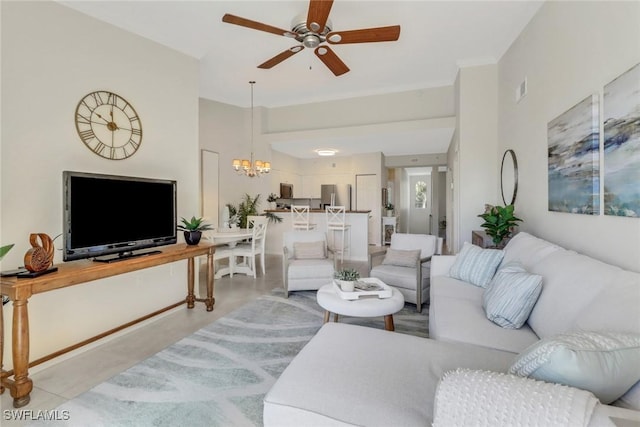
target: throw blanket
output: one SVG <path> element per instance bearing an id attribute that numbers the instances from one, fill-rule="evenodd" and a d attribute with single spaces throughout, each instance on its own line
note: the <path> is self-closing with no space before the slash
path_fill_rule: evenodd
<path id="1" fill-rule="evenodd" d="M 447 372 L 436 390 L 433 427 L 450 426 L 587 426 L 597 401 L 592 393 L 572 387 L 544 382 L 502 373 L 464 369 Z"/>

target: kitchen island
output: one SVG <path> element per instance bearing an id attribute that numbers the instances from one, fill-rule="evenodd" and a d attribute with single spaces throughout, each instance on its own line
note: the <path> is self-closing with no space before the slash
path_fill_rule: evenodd
<path id="1" fill-rule="evenodd" d="M 370 211 L 347 211 L 345 214 L 345 220 L 346 224 L 350 225 L 350 230 L 346 231 L 347 235 L 346 240 L 350 245 L 350 252 L 345 252 L 345 260 L 364 261 L 368 261 L 368 245 L 369 217 Z M 283 231 L 292 231 L 291 212 L 289 209 L 265 210 L 284 219 L 279 223 L 269 222 L 267 229 L 266 253 L 282 255 L 283 249 Z M 310 223 L 315 224 L 315 230 L 326 232 L 326 214 L 324 210 L 312 209 L 310 212 Z M 333 237 L 329 235 L 328 240 L 331 244 Z"/>

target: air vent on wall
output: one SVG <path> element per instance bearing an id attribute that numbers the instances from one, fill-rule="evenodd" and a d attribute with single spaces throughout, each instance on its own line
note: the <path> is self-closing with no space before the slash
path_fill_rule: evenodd
<path id="1" fill-rule="evenodd" d="M 527 95 L 528 87 L 527 80 L 526 76 L 523 81 L 520 83 L 516 89 L 516 102 L 519 102 L 523 97 Z"/>

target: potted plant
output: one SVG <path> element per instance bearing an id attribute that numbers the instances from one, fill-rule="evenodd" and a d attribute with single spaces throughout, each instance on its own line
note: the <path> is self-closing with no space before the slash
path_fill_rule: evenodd
<path id="1" fill-rule="evenodd" d="M 248 224 L 247 217 L 260 215 L 258 212 L 260 194 L 253 197 L 248 194 L 245 194 L 242 200 L 237 207 L 230 203 L 226 204 L 230 214 L 230 219 L 229 221 L 230 225 L 236 225 L 242 228 L 247 228 Z M 270 212 L 264 214 L 273 222 L 281 222 L 282 218 Z"/>
<path id="2" fill-rule="evenodd" d="M 485 207 L 485 212 L 477 216 L 484 220 L 484 222 L 481 226 L 490 237 L 492 237 L 492 242 L 496 248 L 501 248 L 505 246 L 518 224 L 516 223 L 523 220 L 514 215 L 514 205 L 500 206 L 495 206 L 487 204 Z"/>
<path id="3" fill-rule="evenodd" d="M 197 218 L 194 216 L 192 216 L 191 220 L 186 220 L 185 218 L 181 218 L 182 225 L 178 225 L 177 229 L 184 232 L 185 241 L 189 245 L 197 245 L 202 237 L 202 231 L 211 230 L 212 228 L 210 225 L 204 222 L 203 218 Z"/>
<path id="4" fill-rule="evenodd" d="M 360 274 L 357 270 L 349 268 L 345 268 L 345 269 L 334 272 L 334 277 L 337 281 L 341 288 L 345 292 L 353 292 L 355 287 L 355 282 L 360 278 Z"/>
<path id="5" fill-rule="evenodd" d="M 389 217 L 393 216 L 394 205 L 392 203 L 388 202 L 387 202 L 384 207 L 385 208 L 387 212 L 387 216 Z"/>
<path id="6" fill-rule="evenodd" d="M 276 209 L 276 204 L 278 197 L 275 193 L 270 193 L 267 198 L 267 202 L 269 203 L 269 209 L 274 210 L 272 209 Z"/>

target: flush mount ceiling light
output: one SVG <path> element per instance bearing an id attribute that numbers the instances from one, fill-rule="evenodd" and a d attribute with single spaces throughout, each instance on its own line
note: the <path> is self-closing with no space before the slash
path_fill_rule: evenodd
<path id="1" fill-rule="evenodd" d="M 336 154 L 337 150 L 331 149 L 319 149 L 314 151 L 320 156 L 333 156 Z"/>
<path id="2" fill-rule="evenodd" d="M 251 89 L 251 149 L 250 160 L 244 159 L 233 159 L 232 164 L 233 169 L 240 174 L 250 177 L 258 177 L 262 174 L 269 173 L 271 168 L 270 162 L 264 162 L 260 160 L 254 160 L 253 144 L 254 136 L 254 112 L 253 89 L 255 81 L 250 81 Z"/>

